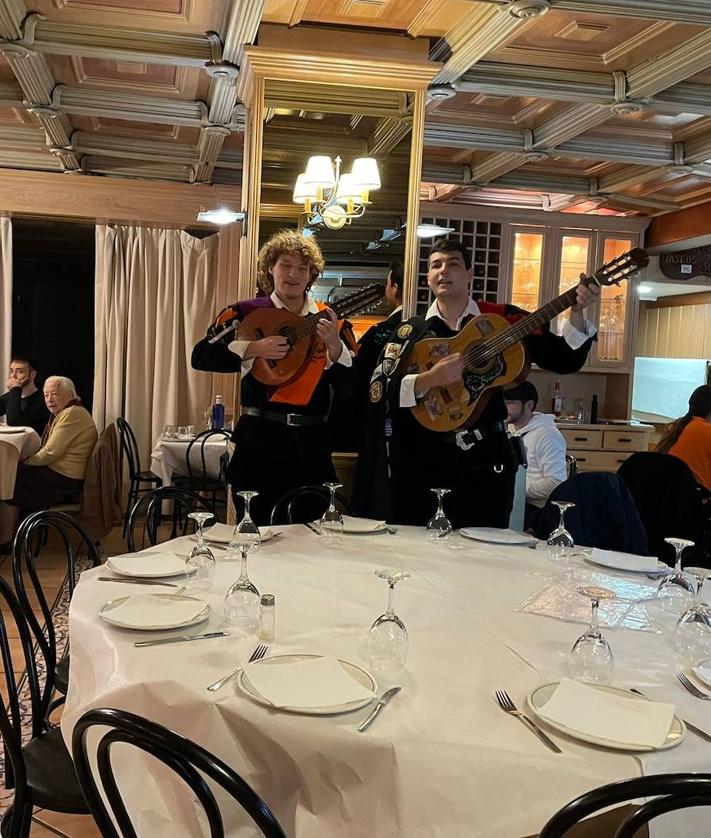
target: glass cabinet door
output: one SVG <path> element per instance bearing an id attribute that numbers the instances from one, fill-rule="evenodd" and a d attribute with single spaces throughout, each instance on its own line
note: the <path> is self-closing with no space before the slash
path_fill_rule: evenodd
<path id="1" fill-rule="evenodd" d="M 588 273 L 590 258 L 592 251 L 592 234 L 575 231 L 561 231 L 558 253 L 559 257 L 559 266 L 557 296 L 564 293 L 578 284 L 580 280 L 580 275 Z M 558 334 L 562 333 L 563 327 L 570 314 L 566 312 L 558 317 L 553 328 Z"/>
<path id="2" fill-rule="evenodd" d="M 598 340 L 596 347 L 597 361 L 609 364 L 618 364 L 626 360 L 626 324 L 628 312 L 628 282 L 623 280 L 619 285 L 603 286 L 601 290 L 599 309 Z M 630 250 L 633 244 L 630 238 L 603 238 L 603 262 L 606 263 Z"/>
<path id="3" fill-rule="evenodd" d="M 512 304 L 525 310 L 532 311 L 540 307 L 541 280 L 543 261 L 543 250 L 544 236 L 543 232 L 524 230 L 519 230 L 514 233 L 514 246 L 511 297 Z"/>

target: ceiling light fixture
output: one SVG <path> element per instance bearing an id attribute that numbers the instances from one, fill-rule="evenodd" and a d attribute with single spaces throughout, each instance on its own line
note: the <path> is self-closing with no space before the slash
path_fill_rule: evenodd
<path id="1" fill-rule="evenodd" d="M 220 225 L 226 225 L 239 221 L 244 222 L 246 218 L 246 213 L 235 211 L 225 207 L 222 207 L 214 209 L 198 211 L 197 220 L 200 221 Z"/>
<path id="2" fill-rule="evenodd" d="M 316 155 L 309 158 L 305 171 L 298 175 L 293 192 L 293 202 L 304 206 L 304 212 L 307 216 L 306 225 L 317 225 L 321 223 L 331 229 L 339 229 L 364 214 L 366 206 L 370 204 L 369 192 L 380 188 L 381 182 L 377 162 L 374 158 L 358 158 L 354 160 L 351 172 L 341 173 L 340 168 L 342 160 L 337 156 L 334 163 L 328 155 Z"/>
<path id="3" fill-rule="evenodd" d="M 454 232 L 454 228 L 441 226 L 436 224 L 424 224 L 418 224 L 416 232 L 419 238 L 434 238 L 435 236 L 444 235 Z"/>
<path id="4" fill-rule="evenodd" d="M 647 294 L 652 293 L 654 289 L 651 285 L 645 284 L 641 284 L 637 286 L 637 290 L 639 294 Z"/>

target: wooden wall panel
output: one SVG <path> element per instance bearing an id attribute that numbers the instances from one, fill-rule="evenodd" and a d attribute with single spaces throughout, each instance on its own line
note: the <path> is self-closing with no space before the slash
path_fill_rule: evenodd
<path id="1" fill-rule="evenodd" d="M 688 358 L 711 358 L 711 303 L 696 305 L 659 307 L 661 306 L 641 305 L 635 342 L 635 355 L 645 357 Z"/>

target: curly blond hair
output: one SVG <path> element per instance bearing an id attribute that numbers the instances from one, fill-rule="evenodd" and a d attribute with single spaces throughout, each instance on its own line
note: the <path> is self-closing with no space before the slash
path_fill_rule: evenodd
<path id="1" fill-rule="evenodd" d="M 288 229 L 283 229 L 272 235 L 259 251 L 257 282 L 262 292 L 268 295 L 274 291 L 274 283 L 271 270 L 279 257 L 285 253 L 297 253 L 310 264 L 310 279 L 308 289 L 324 269 L 325 264 L 323 256 L 319 246 L 313 237 L 306 237 L 294 230 Z"/>

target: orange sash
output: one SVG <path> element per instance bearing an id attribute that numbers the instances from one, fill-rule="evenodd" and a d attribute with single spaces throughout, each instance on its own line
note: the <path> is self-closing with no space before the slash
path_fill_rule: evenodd
<path id="1" fill-rule="evenodd" d="M 324 371 L 327 359 L 327 350 L 322 341 L 317 337 L 314 344 L 314 348 L 310 358 L 304 365 L 295 379 L 288 383 L 276 388 L 269 398 L 270 402 L 303 406 L 307 405 L 310 401 Z M 317 302 L 318 311 L 323 311 L 328 307 Z M 340 332 L 343 322 L 339 320 L 338 327 Z"/>

